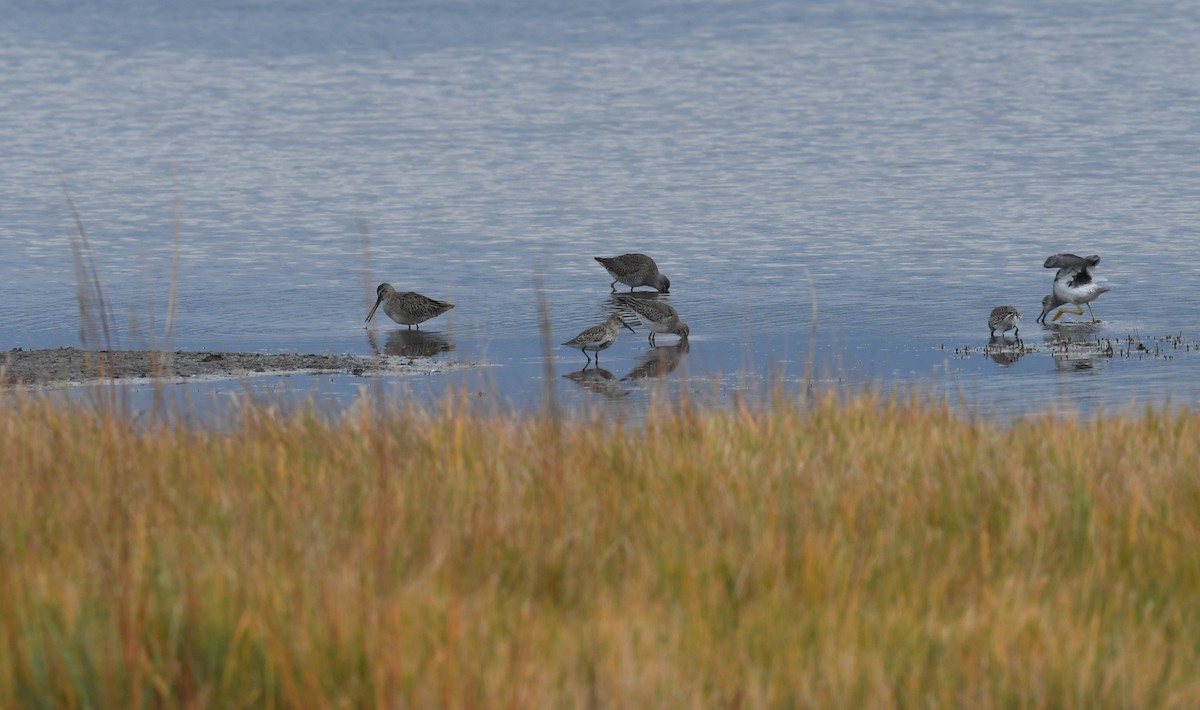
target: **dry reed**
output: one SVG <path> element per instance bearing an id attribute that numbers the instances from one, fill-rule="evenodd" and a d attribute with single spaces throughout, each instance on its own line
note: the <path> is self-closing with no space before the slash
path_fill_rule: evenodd
<path id="1" fill-rule="evenodd" d="M 1006 426 L 963 419 L 938 402 L 873 396 L 709 411 L 665 406 L 640 423 L 474 415 L 453 396 L 438 411 L 396 411 L 381 417 L 369 402 L 341 421 L 247 405 L 239 424 L 223 430 L 132 425 L 121 416 L 16 394 L 0 416 L 0 706 L 639 707 L 1200 706 L 1200 477 L 1200 416 L 1155 412 L 1091 421 L 1033 419 Z"/>

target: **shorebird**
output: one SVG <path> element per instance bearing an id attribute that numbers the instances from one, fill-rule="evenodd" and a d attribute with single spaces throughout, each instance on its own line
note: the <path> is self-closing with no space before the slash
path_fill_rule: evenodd
<path id="1" fill-rule="evenodd" d="M 599 352 L 611 346 L 617 339 L 620 327 L 624 327 L 635 333 L 632 328 L 626 324 L 618 313 L 613 313 L 604 323 L 587 328 L 578 335 L 562 344 L 562 345 L 582 350 L 589 363 L 593 361 L 586 351 L 591 350 L 596 353 L 596 361 L 598 365 Z"/>
<path id="2" fill-rule="evenodd" d="M 1100 286 L 1098 282 L 1104 280 L 1095 277 L 1092 271 L 1100 262 L 1100 258 L 1097 254 L 1084 257 L 1066 253 L 1049 256 L 1044 263 L 1044 268 L 1057 268 L 1051 296 L 1060 303 L 1050 308 L 1071 304 L 1078 310 L 1070 311 L 1061 308 L 1051 320 L 1056 321 L 1066 312 L 1081 316 L 1084 312 L 1082 306 L 1086 304 L 1093 323 L 1098 322 L 1091 309 L 1090 303 L 1110 288 Z M 1044 323 L 1047 311 L 1045 298 L 1043 302 L 1044 311 L 1039 320 Z"/>
<path id="3" fill-rule="evenodd" d="M 1053 310 L 1066 303 L 1060 299 L 1053 293 L 1043 296 L 1042 303 L 1042 310 L 1036 322 L 1041 323 L 1045 323 L 1045 317 Z"/>
<path id="4" fill-rule="evenodd" d="M 618 281 L 629 286 L 631 291 L 637 286 L 650 286 L 661 292 L 665 293 L 669 291 L 670 283 L 669 279 L 658 271 L 658 267 L 652 258 L 644 254 L 638 253 L 630 253 L 614 257 L 594 257 L 608 272 L 614 280 L 610 285 L 612 291 L 616 291 L 615 286 Z"/>
<path id="5" fill-rule="evenodd" d="M 680 320 L 677 310 L 668 303 L 654 298 L 642 298 L 631 296 L 620 297 L 620 301 L 637 315 L 639 319 L 650 331 L 648 340 L 651 345 L 656 345 L 655 338 L 658 333 L 673 333 L 679 335 L 682 340 L 687 340 L 690 330 L 688 325 Z"/>
<path id="6" fill-rule="evenodd" d="M 440 315 L 453 308 L 453 304 L 432 299 L 415 292 L 397 292 L 389 283 L 382 283 L 377 288 L 377 299 L 365 321 L 369 322 L 382 303 L 384 313 L 397 323 L 407 325 L 410 329 L 415 325 L 419 328 L 419 324 Z"/>
<path id="7" fill-rule="evenodd" d="M 990 336 L 994 338 L 996 331 L 1000 331 L 1001 337 L 1010 330 L 1016 330 L 1015 335 L 1019 340 L 1019 322 L 1021 317 L 1018 311 L 1014 307 L 1008 305 L 995 307 L 991 312 L 988 319 L 988 324 L 990 331 Z"/>

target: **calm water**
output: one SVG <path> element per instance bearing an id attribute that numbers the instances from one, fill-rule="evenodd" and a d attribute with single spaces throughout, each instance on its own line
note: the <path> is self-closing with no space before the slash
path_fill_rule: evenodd
<path id="1" fill-rule="evenodd" d="M 1011 415 L 1062 407 L 1091 413 L 1136 403 L 1200 404 L 1200 355 L 1183 346 L 1170 357 L 1054 357 L 1048 343 L 1063 333 L 1033 323 L 1053 276 L 1041 263 L 1054 252 L 1099 253 L 1112 291 L 1093 305 L 1104 325 L 1083 339 L 1180 336 L 1185 345 L 1200 340 L 1200 240 L 1200 7 L 1168 2 L 904 2 L 689 2 L 560 3 L 555 1 L 178 3 L 9 0 L 0 29 L 0 268 L 2 349 L 80 345 L 66 186 L 86 227 L 119 324 L 119 345 L 139 348 L 160 338 L 166 311 L 176 196 L 182 208 L 176 348 L 371 353 L 373 344 L 363 323 L 379 281 L 456 302 L 457 309 L 425 327 L 439 334 L 432 357 L 493 363 L 471 374 L 406 379 L 405 391 L 436 393 L 448 383 L 489 389 L 518 404 L 535 400 L 546 384 L 536 302 L 538 283 L 550 302 L 555 343 L 604 318 L 611 305 L 608 278 L 592 256 L 650 252 L 673 281 L 670 299 L 691 327 L 690 349 L 651 353 L 643 335 L 624 337 L 602 356 L 605 373 L 580 376 L 581 353 L 555 348 L 552 381 L 567 401 L 645 402 L 648 380 L 725 396 L 772 376 L 799 383 L 812 347 L 817 372 L 830 384 L 933 383 L 973 409 Z M 362 379 L 298 377 L 195 387 L 197 397 L 249 388 L 297 394 L 319 387 L 318 399 L 334 408 L 355 401 Z M 1006 302 L 1022 310 L 1024 341 L 1038 350 L 1016 359 L 983 355 L 988 310 Z M 400 342 L 386 318 L 374 330 L 375 346 Z"/>

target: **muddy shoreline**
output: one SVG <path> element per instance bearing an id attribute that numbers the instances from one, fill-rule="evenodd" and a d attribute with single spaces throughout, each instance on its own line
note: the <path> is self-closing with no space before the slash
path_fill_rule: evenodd
<path id="1" fill-rule="evenodd" d="M 113 381 L 149 380 L 183 382 L 194 379 L 236 379 L 260 375 L 333 374 L 360 376 L 375 374 L 402 375 L 436 374 L 472 365 L 468 363 L 453 363 L 426 357 L 383 355 L 376 357 L 355 355 L 242 353 L 211 351 L 183 351 L 167 352 L 143 350 L 96 351 L 67 348 L 28 350 L 18 348 L 0 354 L 0 385 L 29 385 L 84 384 Z"/>

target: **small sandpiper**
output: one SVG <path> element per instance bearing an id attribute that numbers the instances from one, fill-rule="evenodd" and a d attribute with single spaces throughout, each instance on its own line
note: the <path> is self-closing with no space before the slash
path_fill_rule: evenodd
<path id="1" fill-rule="evenodd" d="M 616 291 L 615 286 L 618 281 L 629 286 L 631 291 L 637 286 L 651 286 L 660 292 L 665 293 L 669 291 L 670 281 L 666 276 L 660 273 L 654 260 L 645 254 L 637 253 L 630 253 L 610 258 L 602 257 L 594 257 L 608 272 L 614 280 L 610 285 L 612 291 Z"/>
<path id="2" fill-rule="evenodd" d="M 679 335 L 682 340 L 686 340 L 690 332 L 688 325 L 680 320 L 677 310 L 670 304 L 652 297 L 648 298 L 644 297 L 625 296 L 618 297 L 620 301 L 637 315 L 639 319 L 650 331 L 648 339 L 651 345 L 656 345 L 655 341 L 657 333 L 671 333 Z"/>
<path id="3" fill-rule="evenodd" d="M 1053 283 L 1052 295 L 1058 303 L 1047 310 L 1043 301 L 1044 310 L 1039 320 L 1044 323 L 1046 314 L 1053 308 L 1068 304 L 1073 305 L 1077 310 L 1069 311 L 1064 308 L 1059 310 L 1051 320 L 1056 322 L 1066 311 L 1078 316 L 1084 313 L 1082 305 L 1086 305 L 1093 324 L 1099 322 L 1095 317 L 1089 303 L 1111 289 L 1098 285 L 1105 279 L 1094 276 L 1093 269 L 1101 262 L 1098 255 L 1083 257 L 1067 253 L 1060 253 L 1048 257 L 1044 263 L 1044 268 L 1058 268 Z"/>
<path id="4" fill-rule="evenodd" d="M 616 342 L 620 328 L 624 327 L 635 333 L 632 328 L 622 320 L 620 314 L 614 313 L 603 323 L 586 329 L 578 335 L 561 345 L 582 350 L 589 363 L 593 361 L 586 351 L 591 350 L 596 353 L 596 363 L 599 363 L 599 351 L 606 349 Z"/>
<path id="5" fill-rule="evenodd" d="M 1010 330 L 1015 330 L 1017 339 L 1019 340 L 1019 322 L 1021 317 L 1018 311 L 1014 307 L 1005 305 L 995 307 L 991 312 L 988 319 L 988 324 L 990 331 L 990 336 L 995 337 L 996 331 L 1000 331 L 1001 337 Z"/>
<path id="6" fill-rule="evenodd" d="M 377 288 L 377 299 L 365 321 L 370 322 L 377 309 L 382 304 L 384 313 L 397 323 L 407 325 L 410 329 L 415 325 L 419 328 L 419 324 L 442 314 L 454 307 L 451 303 L 435 300 L 415 292 L 397 292 L 389 283 L 382 283 Z"/>

